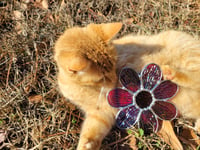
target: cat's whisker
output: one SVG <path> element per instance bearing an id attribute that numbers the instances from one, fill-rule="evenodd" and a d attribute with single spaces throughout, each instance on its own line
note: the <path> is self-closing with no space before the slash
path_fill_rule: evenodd
<path id="1" fill-rule="evenodd" d="M 104 76 L 103 81 L 103 86 L 101 87 L 98 99 L 98 104 L 101 104 L 101 100 L 103 95 L 104 95 L 105 86 L 104 85 L 106 84 L 106 80 Z"/>
<path id="2" fill-rule="evenodd" d="M 100 91 L 97 103 L 98 107 L 101 107 L 102 105 L 102 98 L 104 91 L 104 86 L 102 86 L 100 90 Z"/>

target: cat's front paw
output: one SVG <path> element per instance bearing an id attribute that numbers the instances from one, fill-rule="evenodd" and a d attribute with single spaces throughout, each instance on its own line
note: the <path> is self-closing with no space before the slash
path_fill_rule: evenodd
<path id="1" fill-rule="evenodd" d="M 79 146 L 78 144 L 77 150 L 98 150 L 100 147 L 100 141 L 94 139 L 84 138 L 85 139 L 81 139 L 79 142 Z"/>
<path id="2" fill-rule="evenodd" d="M 174 80 L 175 79 L 175 75 L 176 73 L 174 69 L 173 69 L 168 65 L 164 65 L 160 67 L 162 68 L 161 69 L 165 80 Z"/>

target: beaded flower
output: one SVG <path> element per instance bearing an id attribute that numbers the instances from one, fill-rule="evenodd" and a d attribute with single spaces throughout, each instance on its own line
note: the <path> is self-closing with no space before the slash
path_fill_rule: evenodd
<path id="1" fill-rule="evenodd" d="M 129 128 L 134 125 L 138 125 L 138 127 L 144 129 L 145 133 L 149 133 L 153 131 L 156 132 L 160 129 L 162 124 L 162 120 L 173 120 L 177 115 L 177 110 L 174 104 L 168 101 L 177 94 L 178 86 L 174 83 L 169 80 L 162 80 L 162 73 L 160 67 L 157 65 L 152 63 L 144 67 L 139 76 L 133 69 L 126 67 L 122 69 L 119 75 L 119 79 L 122 87 L 118 87 L 112 90 L 107 93 L 107 99 L 109 104 L 113 107 L 120 109 L 116 117 L 116 123 L 118 127 L 124 129 Z"/>

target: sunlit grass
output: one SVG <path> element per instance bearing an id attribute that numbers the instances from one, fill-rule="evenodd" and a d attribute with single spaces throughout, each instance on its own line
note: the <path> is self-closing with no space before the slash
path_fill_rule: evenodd
<path id="1" fill-rule="evenodd" d="M 55 41 L 65 28 L 79 25 L 83 26 L 93 22 L 98 23 L 120 21 L 125 23 L 119 35 L 120 36 L 130 33 L 139 34 L 150 34 L 159 32 L 163 30 L 172 29 L 184 31 L 188 32 L 197 37 L 200 35 L 200 4 L 198 0 L 171 0 L 167 1 L 159 0 L 135 0 L 113 1 L 103 0 L 91 1 L 87 0 L 83 1 L 79 0 L 73 1 L 63 0 L 59 1 L 51 0 L 47 3 L 48 10 L 43 2 L 35 1 L 18 0 L 0 1 L 0 84 L 0 131 L 6 134 L 0 134 L 5 136 L 5 140 L 0 143 L 0 149 L 65 149 L 74 150 L 78 142 L 81 124 L 84 119 L 82 113 L 74 106 L 65 100 L 58 90 L 56 78 L 56 65 L 53 59 L 53 50 Z M 114 128 L 104 140 L 102 146 L 102 150 L 125 149 L 129 144 L 129 140 L 133 134 L 136 139 L 135 143 L 139 149 L 170 149 L 170 147 L 155 134 L 148 136 L 143 135 L 142 130 L 133 129 L 133 130 L 124 131 Z"/>

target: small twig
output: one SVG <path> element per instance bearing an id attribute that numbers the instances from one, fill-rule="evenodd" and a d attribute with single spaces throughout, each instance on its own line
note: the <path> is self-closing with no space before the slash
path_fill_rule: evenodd
<path id="1" fill-rule="evenodd" d="M 80 114 L 81 116 L 81 113 L 79 111 L 78 115 L 79 113 L 77 122 L 81 121 L 79 120 L 82 119 L 83 120 L 85 118 L 81 118 Z"/>
<path id="2" fill-rule="evenodd" d="M 24 84 L 22 83 L 29 79 L 34 75 L 32 74 L 31 74 L 26 77 L 28 78 L 25 78 L 15 86 L 19 87 L 21 84 Z"/>
<path id="3" fill-rule="evenodd" d="M 131 137 L 133 135 L 129 135 L 121 139 L 111 143 L 106 146 L 108 147 L 114 145 L 123 141 Z"/>
<path id="4" fill-rule="evenodd" d="M 37 145 L 30 149 L 30 150 L 34 150 L 42 146 L 44 143 L 49 141 L 55 138 L 55 136 L 51 137 L 49 137 L 49 138 L 44 140 L 44 141 L 41 142 Z"/>
<path id="5" fill-rule="evenodd" d="M 3 108 L 4 108 L 13 101 L 20 95 L 18 94 L 10 100 L 2 106 L 0 107 Z"/>
<path id="6" fill-rule="evenodd" d="M 88 9 L 96 20 L 98 18 L 96 17 L 97 15 L 98 14 L 91 9 L 91 8 L 88 8 Z"/>
<path id="7" fill-rule="evenodd" d="M 65 135 L 67 133 L 65 132 L 60 132 L 46 136 L 49 137 L 53 137 L 61 135 Z"/>
<path id="8" fill-rule="evenodd" d="M 42 133 L 48 125 L 50 120 L 52 117 L 50 114 L 47 118 L 46 120 L 45 118 L 46 122 L 45 120 L 46 126 L 45 124 L 42 128 Z"/>
<path id="9" fill-rule="evenodd" d="M 3 149 L 5 147 L 12 147 L 13 145 L 9 143 L 3 143 L 0 147 L 0 149 Z"/>
<path id="10" fill-rule="evenodd" d="M 34 47 L 36 54 L 35 67 L 34 79 L 33 82 L 36 81 L 37 77 L 38 63 L 38 52 L 37 45 L 34 41 L 33 45 L 34 43 Z"/>
<path id="11" fill-rule="evenodd" d="M 84 118 L 80 116 L 80 112 L 79 115 L 76 115 L 76 114 L 72 112 L 72 115 L 78 118 L 79 120 L 80 118 L 83 122 Z"/>
<path id="12" fill-rule="evenodd" d="M 13 61 L 13 57 L 14 57 L 13 53 L 12 53 L 9 63 L 7 75 L 6 82 L 6 89 L 8 86 L 9 78 L 11 67 Z"/>
<path id="13" fill-rule="evenodd" d="M 28 141 L 29 132 L 28 128 L 29 124 L 27 120 L 25 118 L 25 122 L 27 127 L 25 130 L 26 130 L 26 133 L 24 141 L 26 149 L 28 149 L 29 142 Z"/>
<path id="14" fill-rule="evenodd" d="M 67 129 L 65 135 L 66 133 L 66 137 L 68 135 L 71 123 L 71 119 L 72 111 L 70 111 L 68 122 Z"/>
<path id="15" fill-rule="evenodd" d="M 135 10 L 135 8 L 131 0 L 129 0 L 129 2 L 133 10 Z"/>

